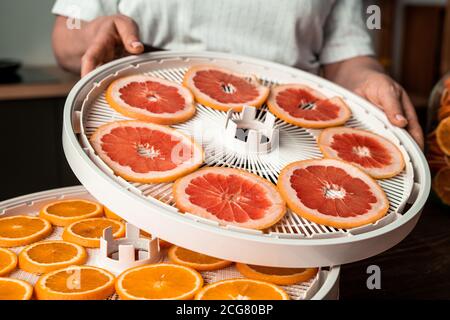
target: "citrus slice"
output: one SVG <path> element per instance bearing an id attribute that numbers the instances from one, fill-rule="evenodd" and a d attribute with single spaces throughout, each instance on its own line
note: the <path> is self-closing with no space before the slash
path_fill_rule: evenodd
<path id="1" fill-rule="evenodd" d="M 162 249 L 171 247 L 172 245 L 171 243 L 160 238 L 159 239 L 159 245 Z M 152 239 L 152 235 L 149 233 L 142 230 L 140 230 L 140 236 L 144 238 L 151 239 Z"/>
<path id="2" fill-rule="evenodd" d="M 15 253 L 7 249 L 1 248 L 0 249 L 0 277 L 2 277 L 8 274 L 16 268 L 17 264 L 17 257 Z"/>
<path id="3" fill-rule="evenodd" d="M 403 171 L 405 164 L 401 151 L 391 142 L 387 139 L 379 135 L 363 130 L 341 127 L 329 128 L 322 131 L 318 139 L 318 144 L 323 154 L 327 158 L 339 159 L 350 163 L 358 167 L 373 177 L 379 179 L 392 177 Z"/>
<path id="4" fill-rule="evenodd" d="M 145 183 L 168 182 L 195 170 L 203 163 L 203 149 L 189 137 L 171 128 L 141 121 L 118 121 L 106 124 L 98 128 L 90 139 L 93 147 L 99 156 L 114 172 L 122 177 L 131 181 Z"/>
<path id="5" fill-rule="evenodd" d="M 143 300 L 158 299 L 187 300 L 193 298 L 203 285 L 203 279 L 199 273 L 193 269 L 183 266 L 172 264 L 163 264 L 145 265 L 129 269 L 125 271 L 117 278 L 116 285 L 116 291 L 120 298 L 126 300 Z"/>
<path id="6" fill-rule="evenodd" d="M 235 111 L 241 111 L 244 105 L 249 105 L 258 108 L 265 102 L 269 93 L 269 88 L 261 85 L 255 77 L 236 73 L 230 70 L 212 65 L 198 65 L 190 68 L 184 76 L 183 85 L 190 89 L 198 103 L 218 110 L 227 111 L 231 109 Z"/>
<path id="7" fill-rule="evenodd" d="M 95 202 L 90 201 L 82 199 L 69 199 L 67 200 L 62 200 L 53 202 L 46 205 L 41 209 L 40 213 L 40 217 L 49 221 L 56 226 L 66 226 L 75 221 L 76 221 L 88 218 L 103 216 L 103 206 Z"/>
<path id="8" fill-rule="evenodd" d="M 41 300 L 100 300 L 105 299 L 114 293 L 114 284 L 115 278 L 113 274 L 103 269 L 91 266 L 71 266 L 65 268 L 56 270 L 42 275 L 38 280 L 35 286 L 36 299 Z"/>
<path id="9" fill-rule="evenodd" d="M 208 167 L 197 171 L 176 181 L 173 186 L 173 193 L 176 205 L 181 211 L 186 212 L 205 218 L 216 221 L 224 225 L 233 225 L 246 228 L 259 229 L 267 228 L 278 222 L 285 215 L 286 207 L 284 201 L 273 184 L 263 178 L 246 171 L 230 168 Z"/>
<path id="10" fill-rule="evenodd" d="M 446 118 L 449 117 L 450 117 L 450 104 L 444 104 L 446 105 L 442 105 L 438 110 L 438 120 L 441 121 Z"/>
<path id="11" fill-rule="evenodd" d="M 24 281 L 18 279 L 10 278 L 0 278 L 0 300 L 30 300 L 32 296 L 33 292 L 33 287 L 28 283 Z"/>
<path id="12" fill-rule="evenodd" d="M 36 273 L 40 274 L 45 273 L 73 265 L 80 265 L 85 263 L 87 259 L 87 255 L 86 251 L 82 246 L 69 242 L 58 240 L 46 240 L 48 241 L 43 241 L 32 244 L 24 248 L 19 255 L 19 267 L 23 270 L 32 273 Z"/>
<path id="13" fill-rule="evenodd" d="M 40 240 L 51 234 L 52 230 L 52 225 L 47 220 L 37 217 L 21 215 L 12 216 L 0 218 L 0 247 L 13 247 L 26 245 Z"/>
<path id="14" fill-rule="evenodd" d="M 374 222 L 385 215 L 389 207 L 389 202 L 383 190 L 372 178 L 355 166 L 339 160 L 329 159 L 321 159 L 317 160 L 305 160 L 292 163 L 282 169 L 278 179 L 278 185 L 280 192 L 293 212 L 313 222 L 337 228 L 353 228 Z"/>
<path id="15" fill-rule="evenodd" d="M 176 246 L 172 246 L 168 252 L 168 256 L 171 262 L 188 267 L 192 268 L 199 271 L 203 271 L 216 270 L 224 268 L 232 264 L 232 262 L 216 258 Z"/>
<path id="16" fill-rule="evenodd" d="M 436 130 L 436 136 L 437 142 L 440 148 L 446 155 L 450 155 L 450 117 L 447 117 L 440 122 Z"/>
<path id="17" fill-rule="evenodd" d="M 445 167 L 438 171 L 438 172 L 433 179 L 433 189 L 436 193 L 443 203 L 450 206 L 450 167 Z"/>
<path id="18" fill-rule="evenodd" d="M 162 124 L 173 124 L 183 122 L 189 119 L 194 115 L 196 110 L 193 97 L 190 91 L 184 87 L 175 83 L 159 78 L 143 75 L 134 75 L 117 79 L 110 84 L 106 92 L 106 100 L 113 109 L 126 116 L 132 118 Z"/>
<path id="19" fill-rule="evenodd" d="M 279 118 L 291 124 L 302 127 L 309 128 L 321 128 L 332 127 L 342 125 L 351 117 L 351 112 L 349 108 L 342 99 L 338 97 L 328 98 L 315 90 L 307 86 L 298 84 L 286 84 L 273 87 L 267 103 L 270 111 Z"/>
<path id="20" fill-rule="evenodd" d="M 105 215 L 107 218 L 119 221 L 120 221 L 124 220 L 118 215 L 106 207 L 104 207 L 104 211 Z"/>
<path id="21" fill-rule="evenodd" d="M 224 280 L 212 283 L 204 287 L 195 297 L 196 300 L 290 300 L 289 295 L 284 290 L 273 284 L 263 281 L 248 279 L 232 279 L 228 280 Z"/>
<path id="22" fill-rule="evenodd" d="M 106 218 L 91 218 L 74 222 L 65 228 L 62 235 L 63 240 L 77 244 L 86 247 L 100 247 L 100 239 L 103 235 L 103 230 L 109 227 L 112 227 L 113 237 L 118 238 L 125 236 L 125 227 L 122 222 Z"/>
<path id="23" fill-rule="evenodd" d="M 318 269 L 316 268 L 282 268 L 261 266 L 244 264 L 240 263 L 236 263 L 236 267 L 239 272 L 246 277 L 251 279 L 264 281 L 279 285 L 290 285 L 298 283 L 307 281 L 314 277 L 317 273 Z"/>

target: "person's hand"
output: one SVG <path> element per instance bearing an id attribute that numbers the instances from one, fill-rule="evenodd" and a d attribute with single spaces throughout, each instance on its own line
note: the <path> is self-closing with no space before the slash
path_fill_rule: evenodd
<path id="1" fill-rule="evenodd" d="M 405 127 L 417 143 L 423 150 L 424 144 L 424 139 L 422 130 L 417 118 L 414 106 L 404 89 L 390 77 L 383 73 L 370 70 L 363 77 L 365 80 L 357 84 L 352 90 L 356 93 L 374 104 L 384 111 L 391 123 L 399 127 Z"/>
<path id="2" fill-rule="evenodd" d="M 124 15 L 117 15 L 100 17 L 82 26 L 85 32 L 86 50 L 81 58 L 81 75 L 82 77 L 99 66 L 121 56 L 128 54 L 139 54 L 144 51 L 144 47 L 139 38 L 139 33 L 137 24 L 130 18 Z"/>

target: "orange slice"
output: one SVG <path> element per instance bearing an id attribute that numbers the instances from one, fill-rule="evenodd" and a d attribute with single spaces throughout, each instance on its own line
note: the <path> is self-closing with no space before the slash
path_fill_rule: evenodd
<path id="1" fill-rule="evenodd" d="M 172 245 L 171 243 L 160 238 L 159 239 L 159 245 L 162 249 L 171 247 Z M 152 237 L 152 235 L 142 230 L 141 229 L 140 234 L 141 237 L 151 239 Z"/>
<path id="2" fill-rule="evenodd" d="M 26 282 L 21 280 L 10 278 L 0 278 L 0 300 L 30 300 L 32 296 L 33 292 L 33 287 Z"/>
<path id="3" fill-rule="evenodd" d="M 195 269 L 200 271 L 215 270 L 221 269 L 227 267 L 233 263 L 230 261 L 223 260 L 206 255 L 199 253 L 183 248 L 176 246 L 172 246 L 168 252 L 168 256 L 170 260 L 174 263 Z"/>
<path id="4" fill-rule="evenodd" d="M 52 230 L 51 224 L 46 220 L 41 218 L 22 215 L 14 216 L 0 218 L 0 247 L 13 247 L 26 245 L 40 240 L 51 234 Z"/>
<path id="5" fill-rule="evenodd" d="M 17 264 L 17 257 L 15 253 L 7 249 L 1 248 L 0 249 L 0 277 L 4 276 L 8 274 L 16 268 Z"/>
<path id="6" fill-rule="evenodd" d="M 119 238 L 125 236 L 125 227 L 122 222 L 106 218 L 92 218 L 90 219 L 86 219 L 74 222 L 65 228 L 62 235 L 63 240 L 71 242 L 86 247 L 100 247 L 100 239 L 103 235 L 103 230 L 112 226 L 114 238 Z"/>
<path id="7" fill-rule="evenodd" d="M 26 247 L 19 253 L 19 267 L 23 270 L 32 273 L 45 273 L 70 266 L 71 265 L 77 265 L 84 264 L 87 259 L 87 255 L 86 251 L 82 246 L 68 242 L 59 240 L 49 240 L 47 241 L 37 242 Z"/>
<path id="8" fill-rule="evenodd" d="M 446 167 L 439 170 L 439 171 L 436 175 L 433 180 L 433 188 L 436 193 L 443 203 L 447 204 L 445 205 L 450 205 L 450 167 Z"/>
<path id="9" fill-rule="evenodd" d="M 128 300 L 170 299 L 173 300 L 184 300 L 191 299 L 201 288 L 203 284 L 203 280 L 200 274 L 193 269 L 179 265 L 162 263 L 162 264 L 145 265 L 129 269 L 125 271 L 117 278 L 116 285 L 116 291 L 121 299 Z"/>
<path id="10" fill-rule="evenodd" d="M 36 296 L 38 300 L 100 300 L 105 299 L 114 293 L 114 284 L 115 278 L 113 274 L 103 269 L 90 266 L 73 266 L 53 271 L 43 275 L 39 278 L 35 286 Z"/>
<path id="11" fill-rule="evenodd" d="M 123 219 L 115 213 L 106 207 L 104 207 L 104 211 L 105 215 L 107 218 L 119 221 L 122 221 Z"/>
<path id="12" fill-rule="evenodd" d="M 245 279 L 232 279 L 215 282 L 206 286 L 196 295 L 196 300 L 289 300 L 289 295 L 284 290 L 273 284 L 257 280 Z"/>
<path id="13" fill-rule="evenodd" d="M 308 281 L 317 274 L 318 268 L 285 268 L 269 267 L 237 263 L 236 267 L 241 274 L 248 278 L 256 280 L 266 281 L 274 284 L 281 285 L 291 285 L 300 282 Z"/>
<path id="14" fill-rule="evenodd" d="M 40 217 L 46 219 L 56 226 L 66 226 L 76 221 L 89 218 L 98 217 L 103 215 L 103 206 L 95 202 L 90 201 L 82 199 L 69 199 L 67 200 L 63 200 L 50 203 L 43 207 L 40 212 Z"/>
<path id="15" fill-rule="evenodd" d="M 446 118 L 440 122 L 436 130 L 436 136 L 437 142 L 440 147 L 440 148 L 446 155 L 450 155 L 450 117 Z"/>

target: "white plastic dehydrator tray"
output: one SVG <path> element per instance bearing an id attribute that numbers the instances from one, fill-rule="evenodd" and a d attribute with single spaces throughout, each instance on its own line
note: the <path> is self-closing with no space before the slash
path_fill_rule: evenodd
<path id="1" fill-rule="evenodd" d="M 229 260 L 261 265 L 284 267 L 308 267 L 338 265 L 364 259 L 384 251 L 401 241 L 415 226 L 430 190 L 430 174 L 423 154 L 405 130 L 392 126 L 380 110 L 362 98 L 324 79 L 296 69 L 265 61 L 241 56 L 219 53 L 156 52 L 137 56 L 128 57 L 106 64 L 83 78 L 71 91 L 66 102 L 64 114 L 63 143 L 68 162 L 79 179 L 88 191 L 108 207 L 136 226 L 172 243 L 206 254 Z M 279 83 L 303 83 L 329 96 L 341 96 L 352 110 L 352 117 L 345 126 L 370 130 L 388 138 L 401 149 L 407 166 L 402 173 L 390 179 L 378 180 L 390 200 L 389 212 L 386 216 L 372 224 L 348 230 L 337 229 L 313 223 L 290 212 L 276 225 L 265 231 L 260 231 L 221 225 L 188 213 L 182 215 L 174 205 L 171 192 L 172 183 L 152 184 L 130 183 L 119 177 L 96 155 L 89 142 L 89 137 L 100 125 L 113 121 L 127 119 L 109 107 L 104 97 L 105 89 L 114 79 L 127 75 L 145 73 L 180 83 L 186 70 L 192 65 L 212 63 L 247 74 L 254 74 L 267 86 Z M 260 175 L 275 183 L 280 170 L 289 163 L 299 160 L 322 157 L 315 140 L 320 131 L 300 128 L 277 119 L 275 124 L 279 132 L 278 148 L 266 154 L 242 153 L 223 146 L 223 130 L 226 119 L 226 113 L 197 104 L 197 113 L 192 119 L 172 127 L 193 136 L 205 148 L 205 165 L 241 168 Z M 263 122 L 268 109 L 264 106 L 255 116 Z"/>
<path id="2" fill-rule="evenodd" d="M 16 215 L 38 215 L 41 208 L 47 203 L 59 200 L 68 199 L 84 199 L 98 201 L 81 186 L 57 189 L 36 193 L 0 202 L 0 217 Z M 290 295 L 291 299 L 298 300 L 315 299 L 313 300 L 326 299 L 337 299 L 339 286 L 339 267 L 334 267 L 330 268 L 322 268 L 318 274 L 311 280 L 293 285 L 282 287 Z M 243 278 L 233 265 L 222 270 L 201 272 L 206 284 L 215 282 L 221 280 L 235 278 Z M 105 268 L 99 255 L 100 249 L 87 248 L 88 256 L 88 260 L 85 264 Z M 38 275 L 33 274 L 17 269 L 8 276 L 10 277 L 24 280 L 33 285 L 37 282 Z M 54 227 L 54 232 L 46 239 L 61 239 L 63 228 L 59 227 Z M 24 248 L 22 247 L 9 248 L 17 254 Z M 163 252 L 162 262 L 169 261 Z M 110 299 L 119 299 L 115 293 Z M 108 270 L 115 273 L 115 270 Z"/>

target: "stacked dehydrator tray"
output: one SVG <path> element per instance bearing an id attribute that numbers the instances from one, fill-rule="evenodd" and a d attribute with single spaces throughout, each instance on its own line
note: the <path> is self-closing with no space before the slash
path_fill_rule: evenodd
<path id="1" fill-rule="evenodd" d="M 5 201 L 0 204 L 0 212 L 3 216 L 27 213 L 37 213 L 42 205 L 56 199 L 84 198 L 97 200 L 135 226 L 169 242 L 208 255 L 237 262 L 276 267 L 321 267 L 316 277 L 307 282 L 285 287 L 292 299 L 337 299 L 339 284 L 339 265 L 367 258 L 385 251 L 405 238 L 416 225 L 430 189 L 430 175 L 424 156 L 406 131 L 392 126 L 380 110 L 365 100 L 326 80 L 302 71 L 271 62 L 235 55 L 220 53 L 156 52 L 123 58 L 102 66 L 79 81 L 71 91 L 67 99 L 64 112 L 63 141 L 64 150 L 70 166 L 84 187 L 72 187 L 42 192 Z M 351 229 L 338 229 L 313 223 L 289 211 L 282 220 L 267 230 L 261 231 L 221 225 L 188 213 L 181 214 L 174 205 L 171 183 L 147 184 L 131 183 L 117 176 L 95 153 L 89 141 L 90 135 L 103 123 L 127 119 L 110 108 L 105 100 L 105 90 L 112 80 L 128 75 L 147 74 L 180 83 L 189 66 L 212 63 L 248 74 L 254 74 L 267 86 L 282 83 L 302 83 L 327 95 L 342 97 L 351 109 L 352 117 L 345 126 L 369 130 L 388 138 L 400 148 L 406 163 L 405 170 L 395 177 L 378 181 L 388 197 L 390 205 L 387 215 L 374 223 Z M 275 124 L 279 134 L 278 156 L 260 156 L 237 149 L 217 148 L 224 140 L 221 135 L 227 119 L 226 113 L 197 104 L 197 114 L 186 122 L 171 126 L 200 141 L 205 151 L 205 165 L 240 168 L 259 175 L 275 183 L 281 169 L 292 161 L 323 157 L 315 141 L 319 130 L 296 127 L 277 119 Z M 223 279 L 239 277 L 239 273 L 232 267 L 220 270 L 201 273 L 207 283 Z M 35 283 L 35 276 L 19 270 L 12 275 Z M 89 249 L 90 257 L 88 264 L 96 265 L 98 249 Z M 264 106 L 255 116 L 263 122 L 268 109 Z M 59 238 L 61 230 L 57 229 L 52 238 Z M 222 152 L 207 152 L 213 149 Z"/>

